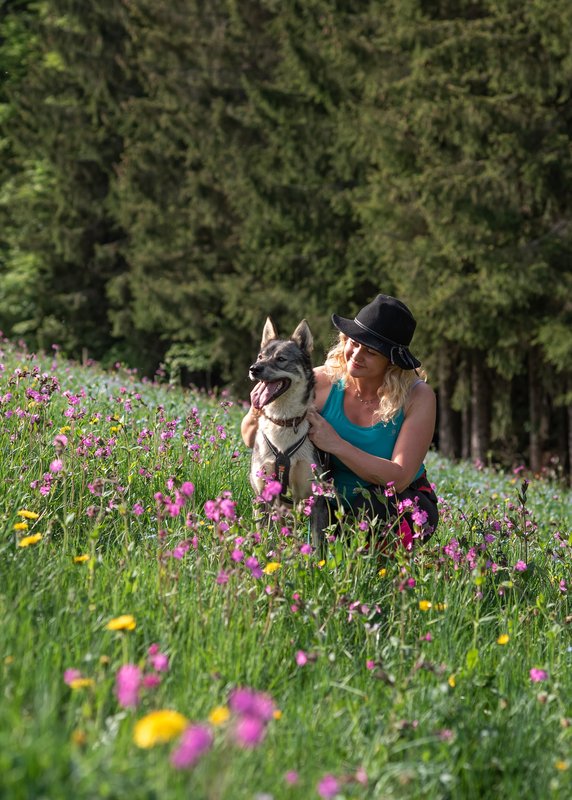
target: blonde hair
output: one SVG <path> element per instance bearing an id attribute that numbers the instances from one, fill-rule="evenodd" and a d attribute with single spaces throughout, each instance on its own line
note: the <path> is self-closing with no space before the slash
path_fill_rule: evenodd
<path id="1" fill-rule="evenodd" d="M 380 402 L 373 415 L 375 422 L 382 422 L 387 423 L 393 419 L 406 402 L 413 383 L 420 378 L 425 382 L 428 376 L 422 367 L 416 370 L 405 370 L 391 363 L 387 367 L 383 383 L 378 390 Z M 345 345 L 349 337 L 340 332 L 338 342 L 328 351 L 324 365 L 325 373 L 333 383 L 347 376 L 347 368 L 344 353 Z"/>

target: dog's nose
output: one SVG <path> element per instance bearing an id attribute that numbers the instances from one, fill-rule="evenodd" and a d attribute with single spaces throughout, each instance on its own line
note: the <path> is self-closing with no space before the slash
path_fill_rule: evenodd
<path id="1" fill-rule="evenodd" d="M 260 372 L 261 365 L 257 363 L 253 363 L 249 368 L 249 372 L 254 375 L 256 375 Z"/>

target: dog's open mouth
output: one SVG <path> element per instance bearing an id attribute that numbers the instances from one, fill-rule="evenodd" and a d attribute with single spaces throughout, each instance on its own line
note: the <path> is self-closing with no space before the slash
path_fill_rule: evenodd
<path id="1" fill-rule="evenodd" d="M 261 381 L 251 397 L 252 405 L 257 409 L 261 409 L 268 404 L 275 400 L 289 388 L 291 382 L 288 378 L 275 381 L 267 382 Z"/>

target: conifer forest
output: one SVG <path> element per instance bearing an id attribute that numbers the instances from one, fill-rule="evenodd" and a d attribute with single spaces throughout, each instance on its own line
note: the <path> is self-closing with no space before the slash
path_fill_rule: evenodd
<path id="1" fill-rule="evenodd" d="M 379 292 L 395 295 L 409 304 L 418 322 L 412 345 L 438 395 L 437 447 L 443 455 L 530 469 L 571 480 L 572 453 L 572 2 L 565 0 L 0 0 L 0 328 L 5 336 L 48 351 L 55 345 L 69 358 L 111 366 L 119 361 L 143 374 L 209 389 L 228 387 L 241 399 L 249 395 L 248 367 L 256 355 L 265 318 L 270 315 L 285 336 L 305 317 L 315 338 L 314 362 L 319 364 L 334 338 L 332 311 L 350 318 Z"/>

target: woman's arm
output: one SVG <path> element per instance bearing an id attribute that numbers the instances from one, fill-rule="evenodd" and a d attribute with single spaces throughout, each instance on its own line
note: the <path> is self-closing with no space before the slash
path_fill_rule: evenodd
<path id="1" fill-rule="evenodd" d="M 315 411 L 309 413 L 310 429 L 310 438 L 317 447 L 334 455 L 358 476 L 369 483 L 383 485 L 393 482 L 397 492 L 403 491 L 413 480 L 430 446 L 434 432 L 436 416 L 436 401 L 434 391 L 425 383 L 420 383 L 412 390 L 410 402 L 405 411 L 405 417 L 390 460 L 368 454 L 341 438 L 334 428 Z"/>
<path id="2" fill-rule="evenodd" d="M 262 412 L 252 406 L 243 418 L 241 422 L 241 434 L 244 444 L 249 448 L 253 448 L 258 426 L 258 421 Z"/>

